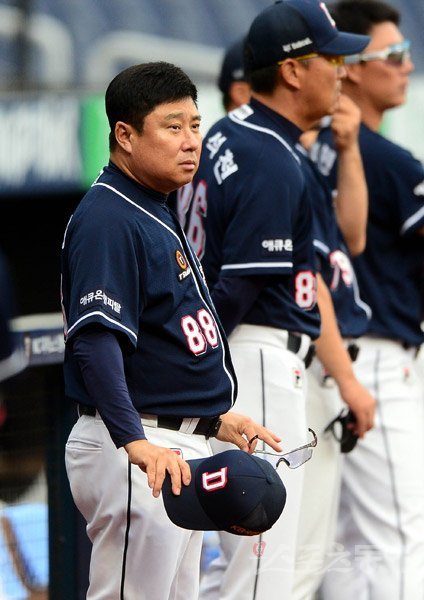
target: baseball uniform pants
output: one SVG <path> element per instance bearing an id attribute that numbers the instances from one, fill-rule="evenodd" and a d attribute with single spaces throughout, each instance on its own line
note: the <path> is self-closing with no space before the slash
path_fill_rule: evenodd
<path id="1" fill-rule="evenodd" d="M 424 600 L 424 483 L 423 388 L 416 370 L 414 349 L 405 350 L 399 342 L 366 336 L 359 339 L 360 355 L 354 366 L 357 377 L 377 399 L 376 426 L 358 443 L 354 451 L 345 456 L 343 466 L 340 511 L 338 523 L 337 543 L 334 548 L 333 561 L 325 577 L 322 589 L 322 599 L 328 600 Z"/>
<path id="2" fill-rule="evenodd" d="M 86 600 L 197 600 L 203 532 L 186 530 L 176 526 L 168 519 L 161 496 L 155 499 L 147 483 L 147 476 L 138 466 L 130 465 L 124 448 L 116 449 L 104 424 L 100 417 L 81 416 L 71 431 L 66 447 L 66 467 L 74 501 L 87 522 L 87 533 L 92 543 L 92 555 L 90 567 L 90 582 Z M 150 442 L 158 445 L 181 450 L 184 459 L 204 458 L 211 455 L 210 446 L 203 436 L 145 426 L 146 435 Z"/>
<path id="3" fill-rule="evenodd" d="M 310 441 L 305 409 L 306 381 L 304 362 L 285 347 L 285 333 L 273 328 L 247 325 L 240 325 L 230 337 L 230 348 L 239 384 L 238 398 L 234 410 L 250 416 L 282 437 L 282 447 L 286 452 Z M 304 468 L 290 469 L 281 464 L 278 469 L 287 490 L 287 500 L 282 515 L 270 530 L 259 536 L 241 537 L 224 532 L 220 532 L 221 556 L 213 561 L 202 578 L 200 600 L 268 600 L 274 597 L 289 598 L 293 580 L 297 532 L 300 513 Z M 213 450 L 217 452 L 224 449 L 223 445 L 213 439 Z"/>
<path id="4" fill-rule="evenodd" d="M 317 434 L 319 442 L 314 451 L 312 459 L 305 464 L 304 471 L 303 493 L 301 503 L 301 517 L 298 529 L 295 574 L 291 600 L 312 600 L 324 574 L 329 560 L 329 553 L 334 544 L 341 479 L 341 456 L 340 445 L 331 432 L 324 433 L 324 429 L 340 412 L 346 405 L 341 401 L 336 383 L 333 379 L 325 376 L 325 369 L 316 357 L 307 371 L 308 386 L 307 403 L 307 414 L 308 424 Z"/>

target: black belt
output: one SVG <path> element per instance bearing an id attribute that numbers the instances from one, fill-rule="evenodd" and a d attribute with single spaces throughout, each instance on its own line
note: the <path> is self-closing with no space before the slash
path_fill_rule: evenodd
<path id="1" fill-rule="evenodd" d="M 198 422 L 192 434 L 204 435 L 208 439 L 211 437 L 216 437 L 221 424 L 221 420 L 219 416 L 215 417 L 205 417 L 199 418 Z M 164 416 L 160 415 L 156 416 L 152 415 L 142 414 L 147 418 L 153 418 L 157 419 L 157 427 L 177 431 L 180 429 L 185 419 L 184 417 Z M 80 416 L 85 415 L 94 417 L 97 411 L 95 407 L 81 404 L 78 404 L 78 413 Z"/>
<path id="2" fill-rule="evenodd" d="M 288 332 L 287 349 L 292 352 L 296 354 L 300 351 L 302 338 L 298 335 Z M 305 364 L 305 368 L 309 367 L 315 355 L 315 348 L 314 344 L 310 344 L 310 345 L 306 354 L 303 358 Z"/>

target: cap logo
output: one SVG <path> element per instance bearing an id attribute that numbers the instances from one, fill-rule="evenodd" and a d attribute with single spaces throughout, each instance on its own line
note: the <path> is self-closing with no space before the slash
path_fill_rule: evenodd
<path id="1" fill-rule="evenodd" d="M 312 44 L 312 40 L 308 37 L 288 44 L 284 44 L 282 47 L 284 52 L 287 53 L 291 52 L 292 50 L 296 50 L 305 46 Z"/>
<path id="2" fill-rule="evenodd" d="M 244 70 L 241 68 L 237 68 L 239 69 L 234 69 L 232 72 L 232 76 L 234 80 L 241 80 L 244 76 Z"/>
<path id="3" fill-rule="evenodd" d="M 217 490 L 225 488 L 228 482 L 228 467 L 223 467 L 218 471 L 210 473 L 206 472 L 202 474 L 202 486 L 204 490 L 208 492 Z"/>
<path id="4" fill-rule="evenodd" d="M 321 8 L 327 17 L 331 24 L 335 29 L 336 25 L 336 24 L 334 20 L 331 16 L 329 12 L 327 7 L 324 2 L 321 2 L 320 4 L 320 8 Z"/>

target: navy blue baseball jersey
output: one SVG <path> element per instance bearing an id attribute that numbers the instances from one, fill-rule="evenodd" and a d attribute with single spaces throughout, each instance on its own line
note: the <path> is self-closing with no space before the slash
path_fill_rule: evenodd
<path id="1" fill-rule="evenodd" d="M 424 237 L 417 234 L 417 230 L 424 226 L 424 169 L 422 164 L 407 151 L 362 124 L 359 137 L 360 147 L 363 159 L 369 194 L 369 217 L 367 231 L 367 242 L 365 252 L 353 261 L 362 297 L 372 310 L 369 333 L 375 335 L 399 340 L 410 345 L 420 345 L 424 340 L 424 334 L 420 327 L 421 319 L 422 292 L 420 282 L 424 259 Z M 336 184 L 336 152 L 332 147 L 331 132 L 327 128 L 320 133 L 319 141 L 313 156 L 321 172 L 330 178 L 333 189 Z"/>
<path id="2" fill-rule="evenodd" d="M 367 331 L 371 314 L 371 308 L 361 299 L 357 281 L 349 251 L 337 222 L 333 204 L 332 191 L 327 181 L 319 172 L 315 165 L 308 157 L 305 149 L 299 144 L 296 148 L 302 161 L 305 176 L 313 207 L 314 227 L 314 245 L 318 259 L 317 268 L 330 291 L 339 328 L 342 337 L 359 337 Z"/>
<path id="3" fill-rule="evenodd" d="M 144 413 L 188 417 L 215 416 L 229 411 L 236 397 L 236 381 L 226 339 L 218 320 L 197 259 L 192 252 L 174 214 L 167 208 L 165 195 L 146 188 L 126 176 L 110 162 L 77 207 L 67 226 L 62 249 L 62 297 L 65 325 L 65 380 L 67 396 L 86 405 L 93 404 L 86 390 L 79 366 L 72 350 L 72 339 L 86 325 L 101 326 L 114 332 L 123 340 L 125 375 L 131 400 L 136 409 Z"/>
<path id="4" fill-rule="evenodd" d="M 200 166 L 191 186 L 187 186 L 178 193 L 178 215 L 185 228 L 189 240 L 202 262 L 208 284 L 212 289 L 220 277 L 247 277 L 268 276 L 271 280 L 262 289 L 242 319 L 242 323 L 267 326 L 308 334 L 313 340 L 319 335 L 320 321 L 316 300 L 315 258 L 312 242 L 312 211 L 298 157 L 293 148 L 301 132 L 296 126 L 254 99 L 250 104 L 238 108 L 216 123 L 209 131 L 204 142 Z"/>

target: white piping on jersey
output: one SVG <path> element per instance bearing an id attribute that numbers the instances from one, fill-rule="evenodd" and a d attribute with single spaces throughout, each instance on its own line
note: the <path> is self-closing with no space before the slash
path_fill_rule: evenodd
<path id="1" fill-rule="evenodd" d="M 364 302 L 360 297 L 359 287 L 357 282 L 356 275 L 352 268 L 352 284 L 354 299 L 356 303 L 366 314 L 369 320 L 372 316 L 372 310 L 369 305 Z"/>
<path id="2" fill-rule="evenodd" d="M 405 221 L 401 228 L 400 234 L 404 234 L 416 223 L 424 216 L 424 207 L 422 207 L 414 214 Z"/>
<path id="3" fill-rule="evenodd" d="M 63 238 L 62 245 L 61 249 L 63 250 L 65 245 L 66 237 L 69 226 L 73 216 L 73 213 L 70 217 L 66 226 Z"/>
<path id="4" fill-rule="evenodd" d="M 225 364 L 225 348 L 218 324 L 217 324 L 213 313 L 210 312 L 215 324 L 216 330 L 219 336 L 221 344 L 222 350 L 222 365 L 225 372 L 226 372 L 231 384 L 231 406 L 234 406 L 235 402 L 235 383 L 233 378 L 227 368 Z M 193 260 L 195 264 L 200 263 L 199 259 L 192 249 L 186 237 L 185 238 L 187 242 L 187 247 Z M 193 274 L 193 277 L 197 290 L 202 301 L 206 308 L 209 309 L 209 307 L 205 301 L 202 295 L 198 286 L 197 278 Z M 213 303 L 209 291 L 209 289 L 206 284 L 206 289 L 210 300 L 213 305 Z M 183 234 L 185 236 L 184 231 Z"/>
<path id="5" fill-rule="evenodd" d="M 319 249 L 325 253 L 327 256 L 330 252 L 330 248 L 325 244 L 319 240 L 315 239 L 313 241 L 313 246 Z"/>
<path id="6" fill-rule="evenodd" d="M 178 235 L 169 227 L 159 219 L 113 187 L 104 183 L 94 183 L 93 186 L 103 186 L 115 193 L 119 196 L 150 217 L 166 229 L 177 239 L 180 246 L 183 251 L 185 250 L 181 245 L 181 241 Z M 222 350 L 222 357 L 223 367 L 230 381 L 232 390 L 231 395 L 231 400 L 233 406 L 235 401 L 234 395 L 235 387 L 235 383 L 231 375 L 225 365 L 225 347 L 216 322 L 215 321 L 216 329 L 220 338 Z M 120 323 L 113 320 L 100 312 L 95 312 L 87 315 L 80 319 L 69 329 L 68 333 L 83 319 L 94 314 L 99 314 L 109 321 L 114 323 L 127 331 L 137 339 L 136 334 L 127 328 L 123 327 Z M 200 299 L 204 306 L 209 310 L 209 306 L 205 301 L 200 291 L 196 277 L 193 274 L 193 279 Z M 187 242 L 187 247 L 194 263 L 197 267 L 198 258 L 195 259 L 192 250 L 188 241 Z M 210 313 L 213 318 L 214 318 L 214 314 Z"/>
<path id="7" fill-rule="evenodd" d="M 273 137 L 279 141 L 290 153 L 300 166 L 301 162 L 299 158 L 284 138 L 272 130 L 267 128 L 240 120 L 235 117 L 233 113 L 229 113 L 228 116 L 233 122 L 240 125 L 269 135 Z"/>
<path id="8" fill-rule="evenodd" d="M 100 311 L 92 311 L 79 319 L 67 330 L 67 335 L 80 323 L 86 319 L 92 316 L 100 316 L 111 323 L 117 325 L 120 329 L 124 330 L 134 337 L 137 342 L 137 335 L 131 330 L 122 324 L 118 321 L 109 317 Z"/>
<path id="9" fill-rule="evenodd" d="M 234 269 L 262 268 L 277 267 L 293 267 L 293 262 L 271 262 L 267 263 L 238 263 L 232 264 L 222 265 L 221 270 Z"/>
<path id="10" fill-rule="evenodd" d="M 136 208 L 143 212 L 165 228 L 180 242 L 178 235 L 169 227 L 158 218 L 151 213 L 145 209 L 141 207 L 135 202 L 120 192 L 115 188 L 107 184 L 103 183 L 94 183 L 92 187 L 97 186 L 101 186 L 105 187 L 115 193 L 121 197 L 126 201 L 131 204 Z"/>

